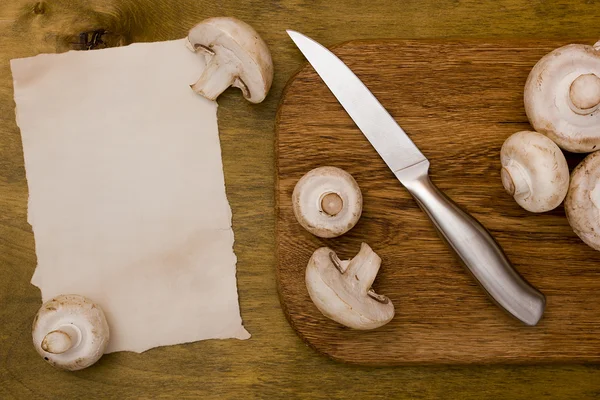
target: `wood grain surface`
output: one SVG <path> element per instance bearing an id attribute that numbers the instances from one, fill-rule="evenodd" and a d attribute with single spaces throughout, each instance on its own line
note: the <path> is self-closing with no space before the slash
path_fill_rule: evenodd
<path id="1" fill-rule="evenodd" d="M 547 310 L 537 327 L 528 327 L 504 313 L 489 300 L 440 239 L 433 226 L 309 65 L 288 84 L 283 96 L 276 127 L 278 175 L 278 215 L 277 228 L 279 290 L 286 315 L 301 337 L 317 350 L 339 360 L 366 365 L 385 365 L 419 363 L 528 363 L 600 360 L 600 304 L 591 300 L 600 290 L 600 254 L 581 242 L 569 226 L 562 207 L 545 214 L 530 213 L 520 208 L 501 186 L 499 149 L 506 138 L 517 131 L 530 129 L 523 106 L 523 87 L 532 66 L 546 53 L 569 42 L 509 41 L 468 42 L 464 41 L 377 41 L 347 43 L 333 50 L 371 90 L 431 162 L 430 176 L 434 183 L 491 231 L 521 274 L 547 296 Z M 312 252 L 323 245 L 329 247 L 344 259 L 352 258 L 364 241 L 383 259 L 375 290 L 388 296 L 396 306 L 395 318 L 382 328 L 366 332 L 348 329 L 324 317 L 311 302 L 304 281 L 304 272 Z M 291 194 L 301 175 L 323 164 L 342 168 L 354 176 L 363 194 L 363 213 L 356 227 L 340 238 L 324 240 L 313 236 L 297 223 L 292 209 Z M 569 155 L 569 163 L 574 166 L 583 155 Z"/>
<path id="2" fill-rule="evenodd" d="M 592 0 L 560 1 L 503 0 L 497 1 L 461 0 L 422 1 L 418 0 L 324 1 L 271 0 L 255 2 L 196 0 L 1 0 L 0 11 L 0 399 L 123 399 L 176 398 L 229 399 L 436 398 L 478 399 L 487 398 L 523 399 L 540 398 L 584 399 L 600 397 L 600 366 L 594 365 L 399 367 L 378 368 L 354 366 L 333 361 L 308 348 L 290 327 L 280 307 L 275 276 L 274 126 L 277 107 L 286 82 L 306 61 L 285 34 L 285 29 L 296 29 L 329 46 L 349 40 L 388 38 L 420 39 L 453 37 L 474 39 L 596 37 L 598 33 L 598 2 Z M 27 188 L 19 130 L 15 124 L 9 59 L 82 48 L 79 34 L 105 28 L 110 34 L 103 37 L 110 45 L 183 38 L 191 26 L 206 17 L 233 15 L 252 24 L 270 46 L 275 65 L 275 83 L 266 101 L 257 106 L 247 103 L 237 90 L 229 90 L 219 98 L 219 123 L 228 197 L 232 206 L 240 305 L 245 325 L 254 337 L 246 342 L 213 340 L 154 349 L 143 354 L 117 353 L 105 356 L 93 367 L 73 374 L 52 369 L 40 359 L 32 346 L 29 328 L 41 301 L 39 291 L 29 283 L 36 263 L 33 235 L 26 219 Z"/>

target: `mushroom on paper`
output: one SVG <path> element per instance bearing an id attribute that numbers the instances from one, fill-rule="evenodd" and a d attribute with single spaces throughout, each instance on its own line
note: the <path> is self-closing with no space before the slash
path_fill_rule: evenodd
<path id="1" fill-rule="evenodd" d="M 47 362 L 56 367 L 71 371 L 83 369 L 93 364 L 102 357 L 109 340 L 109 328 L 104 314 L 101 308 L 90 300 L 80 295 L 60 295 L 43 304 L 36 315 L 32 329 L 33 342 L 37 351 Z"/>
<path id="2" fill-rule="evenodd" d="M 380 267 L 381 259 L 366 243 L 362 243 L 360 251 L 353 259 L 344 261 L 340 260 L 334 251 L 326 247 L 318 248 L 309 260 L 305 275 L 307 290 L 313 302 L 323 315 L 345 326 L 360 330 L 366 330 L 378 328 L 388 323 L 394 317 L 395 311 L 392 302 L 385 296 L 376 293 L 371 287 Z"/>
<path id="3" fill-rule="evenodd" d="M 207 61 L 207 65 L 197 82 L 191 85 L 192 89 L 210 100 L 214 100 L 230 86 L 241 88 L 244 97 L 252 103 L 259 103 L 263 101 L 271 86 L 273 78 L 273 65 L 269 49 L 266 44 L 254 29 L 249 25 L 235 18 L 227 17 L 217 17 L 204 20 L 195 26 L 188 32 L 187 45 L 194 52 L 199 51 L 203 52 Z"/>
<path id="4" fill-rule="evenodd" d="M 510 136 L 504 143 L 501 149 L 501 162 L 502 166 L 501 175 L 502 183 L 507 192 L 511 195 L 520 206 L 531 212 L 543 212 L 551 210 L 560 205 L 567 193 L 569 186 L 569 169 L 565 158 L 560 148 L 549 138 L 539 133 L 530 131 L 521 131 Z"/>
<path id="5" fill-rule="evenodd" d="M 578 44 L 572 44 L 558 48 L 541 58 L 531 71 L 525 84 L 524 99 L 526 113 L 531 124 L 537 132 L 545 134 L 563 149 L 573 152 L 590 152 L 600 149 L 600 41 L 593 46 Z"/>
<path id="6" fill-rule="evenodd" d="M 571 177 L 571 182 L 567 196 L 565 200 L 565 210 L 568 221 L 575 233 L 588 245 L 596 250 L 600 250 L 600 150 L 587 156 L 573 171 Z"/>
<path id="7" fill-rule="evenodd" d="M 324 166 L 312 170 L 305 174 L 296 184 L 292 196 L 293 211 L 299 223 L 307 230 L 318 237 L 331 238 L 342 235 L 354 227 L 360 218 L 362 211 L 362 194 L 358 185 L 352 176 L 340 168 L 328 166 Z"/>

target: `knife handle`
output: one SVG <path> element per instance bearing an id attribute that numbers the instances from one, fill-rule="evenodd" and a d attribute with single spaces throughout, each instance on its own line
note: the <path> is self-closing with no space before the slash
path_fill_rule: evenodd
<path id="1" fill-rule="evenodd" d="M 429 162 L 427 160 L 395 173 L 397 176 L 431 220 L 446 242 L 461 260 L 465 266 L 487 293 L 499 306 L 524 323 L 531 326 L 536 325 L 545 310 L 545 296 L 525 280 L 512 266 L 502 249 L 487 230 L 473 217 L 464 211 L 436 187 L 431 181 L 428 174 Z"/>

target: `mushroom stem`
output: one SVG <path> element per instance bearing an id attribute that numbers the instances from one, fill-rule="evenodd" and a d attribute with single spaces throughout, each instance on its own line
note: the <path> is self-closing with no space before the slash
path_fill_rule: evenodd
<path id="1" fill-rule="evenodd" d="M 380 257 L 365 243 L 362 243 L 360 251 L 350 262 L 347 270 L 347 274 L 351 279 L 355 279 L 357 280 L 362 292 L 367 292 L 370 290 L 379 270 L 381 261 Z"/>
<path id="2" fill-rule="evenodd" d="M 59 329 L 49 332 L 44 338 L 41 344 L 42 349 L 48 353 L 61 354 L 78 345 L 81 340 L 81 331 L 74 325 L 62 325 Z"/>
<path id="3" fill-rule="evenodd" d="M 320 209 L 330 216 L 334 216 L 341 212 L 343 208 L 343 201 L 339 194 L 333 192 L 329 192 L 322 196 L 320 202 Z"/>
<path id="4" fill-rule="evenodd" d="M 582 115 L 588 115 L 598 110 L 600 103 L 600 77 L 592 73 L 588 74 L 583 74 L 576 78 L 570 86 L 569 95 L 569 104 L 571 109 L 576 113 Z"/>
<path id="5" fill-rule="evenodd" d="M 596 42 L 593 46 L 594 49 L 599 50 L 600 50 L 600 40 Z"/>
<path id="6" fill-rule="evenodd" d="M 211 58 L 199 79 L 191 87 L 195 92 L 213 101 L 230 86 L 234 83 L 238 74 L 238 67 L 235 63 L 227 62 L 223 63 L 220 57 L 215 55 Z"/>
<path id="7" fill-rule="evenodd" d="M 511 161 L 508 165 L 503 167 L 501 171 L 501 177 L 502 183 L 506 191 L 512 196 L 516 196 L 528 194 L 530 193 L 530 186 L 524 173 L 522 169 L 518 163 Z"/>

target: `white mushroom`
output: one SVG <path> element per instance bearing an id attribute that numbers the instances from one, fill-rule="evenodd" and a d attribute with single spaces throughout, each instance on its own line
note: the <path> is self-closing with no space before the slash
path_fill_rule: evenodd
<path id="1" fill-rule="evenodd" d="M 273 65 L 270 53 L 266 44 L 254 29 L 249 25 L 237 19 L 229 17 L 216 17 L 207 19 L 196 25 L 189 31 L 187 39 L 187 46 L 193 51 L 201 50 L 205 55 L 207 62 L 206 68 L 196 83 L 191 86 L 194 91 L 211 100 L 215 100 L 221 93 L 231 86 L 240 88 L 245 98 L 253 103 L 259 103 L 264 100 L 271 86 L 273 78 Z"/>
<path id="2" fill-rule="evenodd" d="M 504 143 L 501 149 L 501 162 L 502 166 L 501 175 L 502 183 L 507 192 L 511 195 L 520 206 L 531 212 L 544 212 L 554 209 L 562 202 L 566 195 L 569 187 L 569 169 L 565 158 L 559 147 L 547 137 L 539 133 L 530 131 L 522 131 L 511 135 Z"/>
<path id="3" fill-rule="evenodd" d="M 375 293 L 371 287 L 380 267 L 381 259 L 366 243 L 362 243 L 360 251 L 353 259 L 344 261 L 340 260 L 334 251 L 326 247 L 319 248 L 313 254 L 309 261 L 305 275 L 307 290 L 313 302 L 323 315 L 341 324 L 354 329 L 363 330 L 375 329 L 386 324 L 394 317 L 395 311 L 392 302 L 385 296 Z"/>
<path id="4" fill-rule="evenodd" d="M 573 152 L 592 152 L 600 148 L 600 41 L 593 46 L 573 44 L 556 49 L 540 59 L 531 71 L 525 84 L 524 99 L 526 113 L 531 124 L 535 130 L 546 135 L 564 149 Z"/>
<path id="5" fill-rule="evenodd" d="M 34 320 L 32 330 L 33 342 L 37 351 L 47 362 L 56 367 L 71 371 L 83 369 L 95 363 L 103 355 L 109 339 L 109 328 L 104 314 L 101 308 L 85 297 L 77 295 L 60 295 L 43 304 L 39 310 Z"/>
<path id="6" fill-rule="evenodd" d="M 294 189 L 292 197 L 293 210 L 298 222 L 307 230 L 318 237 L 329 238 L 340 236 L 354 227 L 360 218 L 362 211 L 362 195 L 358 185 L 352 176 L 340 168 L 326 166 L 311 170 L 298 181 Z"/>
<path id="7" fill-rule="evenodd" d="M 565 210 L 568 221 L 575 233 L 588 245 L 596 250 L 600 250 L 600 150 L 587 156 L 573 171 L 571 177 L 571 182 L 567 196 L 565 200 Z"/>

